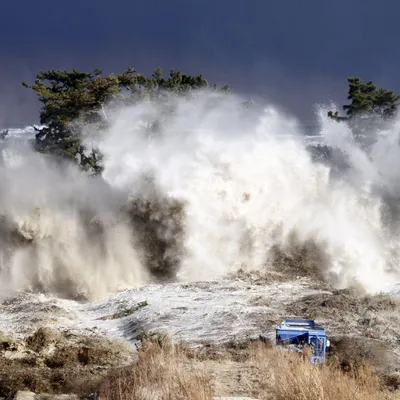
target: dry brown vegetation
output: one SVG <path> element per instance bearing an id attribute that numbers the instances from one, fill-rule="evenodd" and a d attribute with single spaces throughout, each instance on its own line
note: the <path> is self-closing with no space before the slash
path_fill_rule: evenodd
<path id="1" fill-rule="evenodd" d="M 0 395 L 7 396 L 18 390 L 29 390 L 39 393 L 75 393 L 83 397 L 95 391 L 102 400 L 179 400 L 184 399 L 207 400 L 217 396 L 248 396 L 262 400 L 364 400 L 397 399 L 395 390 L 390 391 L 388 385 L 395 387 L 397 383 L 397 376 L 382 376 L 375 371 L 367 354 L 359 352 L 357 343 L 348 338 L 334 344 L 335 354 L 322 366 L 311 365 L 306 357 L 279 351 L 269 344 L 257 341 L 224 345 L 204 344 L 200 349 L 194 349 L 182 344 L 173 344 L 169 337 L 156 334 L 142 337 L 142 346 L 135 357 L 121 344 L 93 337 L 89 338 L 71 337 L 45 329 L 41 329 L 21 343 L 3 336 L 0 341 Z M 125 364 L 130 356 L 131 362 Z"/>
<path id="2" fill-rule="evenodd" d="M 339 363 L 332 361 L 321 366 L 311 365 L 307 359 L 296 354 L 278 351 L 267 344 L 257 342 L 242 346 L 220 347 L 211 346 L 198 350 L 191 350 L 181 345 L 173 345 L 167 340 L 162 343 L 155 341 L 144 343 L 139 355 L 139 362 L 133 366 L 110 374 L 101 387 L 100 398 L 104 400 L 151 400 L 155 399 L 178 400 L 183 399 L 204 400 L 211 399 L 215 396 L 249 396 L 262 400 L 361 400 L 396 399 L 395 394 L 389 391 L 371 366 L 366 362 L 343 369 Z"/>
<path id="3" fill-rule="evenodd" d="M 273 373 L 274 382 L 272 386 L 273 398 L 277 400 L 356 400 L 360 399 L 369 400 L 373 400 L 389 398 L 389 392 L 384 389 L 378 376 L 368 364 L 364 364 L 359 366 L 346 372 L 341 369 L 339 365 L 329 363 L 322 366 L 314 366 L 305 361 L 296 354 L 280 354 L 273 356 L 273 353 L 265 354 L 259 356 L 262 357 L 260 361 L 266 363 L 266 367 L 271 370 L 272 366 L 276 371 L 280 371 L 283 373 Z M 273 365 L 269 364 L 273 361 Z"/>
<path id="4" fill-rule="evenodd" d="M 0 333 L 0 397 L 6 397 L 18 390 L 28 390 L 38 393 L 67 393 L 88 394 L 96 389 L 110 369 L 131 364 L 135 356 L 130 348 L 122 342 L 112 341 L 100 337 L 78 336 L 54 332 L 48 329 L 41 328 L 24 341 L 19 341 Z"/>
<path id="5" fill-rule="evenodd" d="M 105 399 L 131 400 L 136 399 L 146 400 L 157 399 L 182 399 L 205 400 L 212 399 L 213 392 L 211 378 L 199 364 L 190 361 L 183 347 L 173 345 L 170 341 L 164 341 L 163 344 L 155 341 L 149 341 L 139 351 L 139 361 L 132 367 L 113 372 L 103 384 L 100 390 L 100 398 Z"/>

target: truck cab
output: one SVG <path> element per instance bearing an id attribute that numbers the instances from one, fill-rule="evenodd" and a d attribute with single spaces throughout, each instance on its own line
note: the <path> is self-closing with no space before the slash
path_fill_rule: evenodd
<path id="1" fill-rule="evenodd" d="M 276 327 L 276 344 L 281 347 L 290 351 L 302 352 L 305 345 L 309 346 L 312 350 L 311 363 L 321 363 L 325 361 L 326 357 L 326 350 L 329 345 L 329 340 L 327 340 L 325 329 L 317 325 L 314 320 L 296 319 L 289 319 L 284 321 Z"/>

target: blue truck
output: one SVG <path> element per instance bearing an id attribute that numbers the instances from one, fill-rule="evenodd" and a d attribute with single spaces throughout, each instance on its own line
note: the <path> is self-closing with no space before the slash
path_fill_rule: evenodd
<path id="1" fill-rule="evenodd" d="M 327 349 L 330 345 L 326 335 L 325 329 L 317 325 L 314 320 L 300 319 L 286 319 L 281 324 L 276 327 L 276 345 L 289 351 L 295 351 L 302 352 L 305 345 L 309 346 L 312 350 L 311 363 L 321 363 L 325 361 Z"/>

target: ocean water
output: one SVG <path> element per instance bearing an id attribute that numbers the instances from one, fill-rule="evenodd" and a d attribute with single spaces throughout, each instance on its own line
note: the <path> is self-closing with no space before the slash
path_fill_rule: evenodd
<path id="1" fill-rule="evenodd" d="M 397 120 L 383 132 L 368 153 L 355 142 L 350 127 L 328 120 L 324 108 L 316 118 L 316 128 L 304 127 L 293 117 L 283 114 L 269 104 L 262 110 L 243 109 L 239 98 L 200 93 L 189 100 L 171 99 L 166 117 L 165 104 L 142 104 L 109 112 L 110 128 L 105 132 L 83 131 L 84 144 L 96 146 L 104 156 L 104 172 L 100 178 L 90 178 L 72 165 L 57 166 L 47 157 L 33 151 L 25 140 L 34 136 L 33 128 L 10 129 L 9 137 L 2 141 L 0 175 L 0 211 L 2 218 L 0 241 L 0 290 L 6 294 L 33 291 L 69 299 L 100 299 L 116 292 L 162 282 L 183 283 L 221 279 L 241 269 L 260 271 L 273 267 L 276 250 L 289 254 L 295 249 L 304 249 L 321 279 L 338 288 L 357 286 L 370 293 L 391 290 L 398 281 L 400 254 L 398 199 L 400 194 L 398 133 Z M 325 143 L 347 153 L 350 168 L 332 176 L 330 166 L 313 161 L 307 148 L 309 143 Z M 149 136 L 149 121 L 162 118 L 163 123 L 157 134 Z"/>

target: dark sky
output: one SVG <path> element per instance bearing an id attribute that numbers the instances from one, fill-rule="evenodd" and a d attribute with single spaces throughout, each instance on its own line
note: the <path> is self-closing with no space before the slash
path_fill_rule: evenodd
<path id="1" fill-rule="evenodd" d="M 102 68 L 107 72 L 119 72 L 131 65 L 141 72 L 150 74 L 158 65 L 165 70 L 178 69 L 195 74 L 202 73 L 209 81 L 227 84 L 237 91 L 269 99 L 286 108 L 307 123 L 313 119 L 313 105 L 320 102 L 345 101 L 347 93 L 346 78 L 352 76 L 370 79 L 378 84 L 400 91 L 398 23 L 400 8 L 400 0 L 338 0 L 331 2 L 320 0 L 185 0 L 64 0 L 1 0 L 0 47 L 0 126 L 38 122 L 38 105 L 33 95 L 19 84 L 24 80 L 31 81 L 39 70 L 52 68 L 61 69 L 75 68 L 89 70 L 96 67 Z"/>

